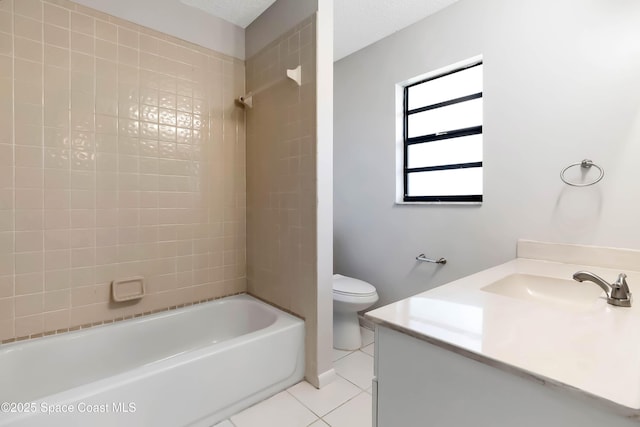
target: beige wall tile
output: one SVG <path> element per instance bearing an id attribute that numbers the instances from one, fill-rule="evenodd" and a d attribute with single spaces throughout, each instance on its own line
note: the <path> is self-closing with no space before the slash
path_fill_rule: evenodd
<path id="1" fill-rule="evenodd" d="M 10 11 L 4 10 L 0 10 L 0 32 L 5 33 L 11 34 L 13 31 L 13 17 Z M 8 4 L 10 2 L 4 2 Z"/>
<path id="2" fill-rule="evenodd" d="M 102 319 L 107 318 L 112 315 L 109 311 L 108 305 L 104 302 L 99 304 L 95 304 L 84 306 L 75 307 L 70 310 L 70 317 L 69 321 L 70 327 L 85 325 L 100 321 Z M 116 312 L 116 318 L 119 313 L 122 317 L 122 312 Z"/>
<path id="3" fill-rule="evenodd" d="M 42 42 L 43 36 L 42 25 L 42 21 L 28 18 L 20 15 L 16 15 L 14 22 L 14 36 L 19 37 L 26 38 L 38 42 Z"/>
<path id="4" fill-rule="evenodd" d="M 9 339 L 15 337 L 14 328 L 14 319 L 11 319 L 7 320 L 0 320 L 0 340 L 4 340 Z"/>
<path id="5" fill-rule="evenodd" d="M 3 33 L 0 32 L 0 55 L 12 55 L 13 51 L 13 39 L 11 34 Z"/>
<path id="6" fill-rule="evenodd" d="M 141 52 L 145 52 L 151 54 L 158 54 L 158 39 L 152 36 L 144 34 L 140 34 L 139 39 L 139 47 Z"/>
<path id="7" fill-rule="evenodd" d="M 43 252 L 24 252 L 22 253 L 15 253 L 15 271 L 16 275 L 23 274 L 31 273 L 35 273 L 43 271 Z"/>
<path id="8" fill-rule="evenodd" d="M 13 275 L 15 272 L 15 268 L 14 263 L 15 255 L 12 253 L 0 253 L 0 275 L 4 276 L 9 275 Z M 2 238 L 2 234 L 12 234 L 10 233 L 0 233 L 0 241 L 5 239 Z"/>
<path id="9" fill-rule="evenodd" d="M 100 20 L 96 20 L 96 38 L 116 43 L 117 41 L 118 28 L 116 25 Z"/>
<path id="10" fill-rule="evenodd" d="M 71 264 L 70 260 L 71 252 L 70 250 L 63 249 L 61 250 L 53 250 L 45 251 L 45 271 L 65 269 L 69 268 Z"/>
<path id="11" fill-rule="evenodd" d="M 85 14 L 76 12 L 71 12 L 70 16 L 71 18 L 71 31 L 83 33 L 90 36 L 94 35 L 94 18 Z"/>
<path id="12" fill-rule="evenodd" d="M 15 235 L 13 232 L 2 232 L 0 235 L 0 254 L 13 254 L 14 243 L 14 239 Z"/>
<path id="13" fill-rule="evenodd" d="M 14 61 L 14 71 L 16 80 L 22 80 L 32 82 L 37 82 L 41 81 L 42 77 L 42 69 L 41 65 L 37 62 L 29 61 L 17 58 Z"/>
<path id="14" fill-rule="evenodd" d="M 42 103 L 42 82 L 36 81 L 17 80 L 14 84 L 14 92 L 15 100 L 21 103 L 34 104 L 34 105 Z M 40 50 L 40 56 L 41 54 L 41 45 L 36 43 L 39 46 L 35 48 Z M 39 133 L 41 133 L 41 129 L 39 129 Z M 29 43 L 31 42 L 24 40 Z"/>
<path id="15" fill-rule="evenodd" d="M 47 3 L 44 3 L 44 23 L 58 26 L 64 28 L 69 28 L 70 22 L 70 15 L 69 10 L 58 6 Z"/>
<path id="16" fill-rule="evenodd" d="M 14 298 L 0 298 L 0 321 L 9 319 L 13 320 L 15 316 L 14 306 L 15 300 Z"/>
<path id="17" fill-rule="evenodd" d="M 225 212 L 222 234 L 226 236 L 241 235 L 247 238 L 246 259 L 245 252 L 223 251 L 222 264 L 233 263 L 223 266 L 226 290 L 230 291 L 236 286 L 243 286 L 245 270 L 247 286 L 249 292 L 306 318 L 313 319 L 316 305 L 315 250 L 316 221 L 315 216 L 316 191 L 315 178 L 315 46 L 311 39 L 315 30 L 315 19 L 312 17 L 280 37 L 246 62 L 247 89 L 270 86 L 255 99 L 253 108 L 246 111 L 246 178 L 247 192 L 228 202 L 229 212 Z M 269 85 L 282 79 L 287 68 L 293 68 L 299 64 L 303 67 L 303 83 L 301 87 L 283 84 Z M 242 81 L 232 63 L 222 62 L 222 74 L 228 85 L 241 85 Z M 313 339 L 307 339 L 307 365 L 312 366 L 315 347 Z M 228 162 L 233 163 L 236 157 L 244 157 L 244 152 L 227 152 Z M 307 321 L 307 337 L 315 336 L 315 325 Z M 207 70 L 220 67 L 214 62 L 207 64 Z M 243 219 L 245 205 L 248 213 L 246 223 Z M 232 221 L 241 212 L 240 220 Z M 241 181 L 242 175 L 233 178 Z"/>
<path id="18" fill-rule="evenodd" d="M 16 317 L 24 316 L 28 316 L 41 313 L 43 312 L 43 293 L 37 293 L 37 294 L 18 296 L 15 297 L 15 313 Z"/>
<path id="19" fill-rule="evenodd" d="M 20 15 L 42 21 L 42 2 L 39 0 L 18 0 L 13 2 L 14 4 L 14 11 L 16 15 Z"/>
<path id="20" fill-rule="evenodd" d="M 0 185 L 0 300 L 12 308 L 0 322 L 1 339 L 33 335 L 216 297 L 246 290 L 244 211 L 228 213 L 234 218 L 223 228 L 223 207 L 244 196 L 244 111 L 233 102 L 244 90 L 244 65 L 220 54 L 62 0 L 19 0 L 14 10 L 0 9 L 0 36 Z M 109 285 L 114 278 L 142 274 L 148 282 L 148 297 L 134 306 L 109 305 Z M 219 73 L 208 74 L 208 64 L 219 64 Z M 241 128 L 242 132 L 221 132 L 222 124 L 230 129 Z M 230 65 L 227 75 L 222 74 L 224 60 Z M 219 213 L 213 222 L 209 212 Z"/>
<path id="21" fill-rule="evenodd" d="M 23 337 L 37 334 L 44 330 L 44 319 L 43 314 L 36 314 L 31 316 L 21 317 L 15 317 L 15 336 L 19 337 Z"/>
<path id="22" fill-rule="evenodd" d="M 14 296 L 14 277 L 10 275 L 0 276 L 0 298 L 8 298 Z"/>
<path id="23" fill-rule="evenodd" d="M 70 290 L 61 290 L 59 291 L 44 292 L 44 311 L 49 312 L 67 309 L 70 307 Z M 47 329 L 50 330 L 55 330 L 53 329 Z"/>
<path id="24" fill-rule="evenodd" d="M 70 46 L 72 51 L 80 52 L 89 55 L 93 55 L 94 51 L 94 39 L 91 35 L 87 35 L 79 32 L 71 31 L 71 39 Z"/>
<path id="25" fill-rule="evenodd" d="M 106 21 L 110 19 L 109 15 L 98 11 L 94 9 L 78 4 L 74 4 L 75 9 L 76 11 L 93 17 L 97 19 L 100 19 Z M 132 24 L 130 25 L 134 25 L 136 24 Z"/>
<path id="26" fill-rule="evenodd" d="M 47 271 L 45 273 L 45 283 L 44 285 L 45 291 L 54 291 L 70 289 L 70 272 L 68 268 L 67 269 L 63 269 Z"/>
<path id="27" fill-rule="evenodd" d="M 45 65 L 59 67 L 69 69 L 69 51 L 65 49 L 60 48 L 50 45 L 44 45 L 44 59 Z"/>
<path id="28" fill-rule="evenodd" d="M 118 55 L 117 44 L 104 40 L 96 39 L 95 44 L 95 53 L 98 58 L 102 58 L 111 61 L 117 61 Z"/>
<path id="29" fill-rule="evenodd" d="M 15 252 L 35 252 L 43 250 L 43 231 L 21 231 L 15 233 Z"/>
<path id="30" fill-rule="evenodd" d="M 43 329 L 47 331 L 53 331 L 66 329 L 70 327 L 69 320 L 69 310 L 58 310 L 60 311 L 46 312 L 44 313 L 43 318 L 44 325 Z"/>
<path id="31" fill-rule="evenodd" d="M 104 301 L 108 301 L 110 292 L 110 284 L 103 284 L 103 285 L 79 287 L 71 290 L 71 306 L 73 307 L 84 306 L 92 304 L 96 304 Z"/>
<path id="32" fill-rule="evenodd" d="M 44 26 L 44 43 L 64 48 L 69 48 L 69 38 L 70 38 L 68 29 L 59 27 L 45 23 Z"/>
<path id="33" fill-rule="evenodd" d="M 139 45 L 139 32 L 128 29 L 119 26 L 118 31 L 118 45 L 124 46 L 135 49 L 138 49 Z"/>
<path id="34" fill-rule="evenodd" d="M 39 293 L 43 291 L 44 276 L 44 272 L 37 272 L 35 273 L 19 274 L 15 276 L 15 296 Z"/>
<path id="35" fill-rule="evenodd" d="M 3 77 L 9 79 L 13 78 L 12 59 L 11 57 L 5 56 L 0 56 L 0 72 Z"/>
<path id="36" fill-rule="evenodd" d="M 43 48 L 42 43 L 33 41 L 29 39 L 19 37 L 15 37 L 14 41 L 14 45 L 15 57 L 25 59 L 32 61 L 42 62 L 43 58 Z"/>

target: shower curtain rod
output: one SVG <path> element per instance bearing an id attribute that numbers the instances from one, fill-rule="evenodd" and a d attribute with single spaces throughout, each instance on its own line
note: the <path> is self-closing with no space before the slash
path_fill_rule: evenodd
<path id="1" fill-rule="evenodd" d="M 253 102 L 253 96 L 287 79 L 291 79 L 299 86 L 301 86 L 301 67 L 299 64 L 295 69 L 286 69 L 286 77 L 272 82 L 259 88 L 254 91 L 250 91 L 244 95 L 239 97 L 238 101 L 242 104 L 247 107 L 252 108 Z"/>

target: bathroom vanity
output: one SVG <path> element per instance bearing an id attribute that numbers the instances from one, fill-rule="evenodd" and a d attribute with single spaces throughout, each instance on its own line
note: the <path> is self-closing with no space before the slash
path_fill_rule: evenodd
<path id="1" fill-rule="evenodd" d="M 367 313 L 366 317 L 376 324 L 374 398 L 374 426 L 381 427 L 449 427 L 454 426 L 501 427 L 558 426 L 609 427 L 640 426 L 640 298 L 637 307 L 619 307 L 609 304 L 603 290 L 594 283 L 573 281 L 574 272 L 587 270 L 613 283 L 621 272 L 627 273 L 630 292 L 640 293 L 640 251 L 519 241 L 518 257 L 514 260 Z"/>

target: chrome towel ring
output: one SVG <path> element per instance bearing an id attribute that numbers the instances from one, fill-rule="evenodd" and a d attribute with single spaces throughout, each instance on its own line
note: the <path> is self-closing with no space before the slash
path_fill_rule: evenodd
<path id="1" fill-rule="evenodd" d="M 576 187 L 584 187 L 593 185 L 597 183 L 603 179 L 605 173 L 603 168 L 594 163 L 591 160 L 585 159 L 581 162 L 572 164 L 566 167 L 561 171 L 560 175 L 561 179 L 565 184 Z M 584 183 L 577 183 L 569 181 L 565 178 L 565 174 L 567 170 L 575 166 L 579 166 L 585 169 L 589 169 L 593 166 L 599 170 L 599 176 L 594 180 L 590 182 Z"/>

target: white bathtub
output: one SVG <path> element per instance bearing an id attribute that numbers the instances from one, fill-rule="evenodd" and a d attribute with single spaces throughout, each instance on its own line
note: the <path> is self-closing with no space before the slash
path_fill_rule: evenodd
<path id="1" fill-rule="evenodd" d="M 238 411 L 301 380 L 304 372 L 304 322 L 246 295 L 238 295 L 207 303 L 75 332 L 0 346 L 0 426 L 205 426 L 210 426 Z"/>

